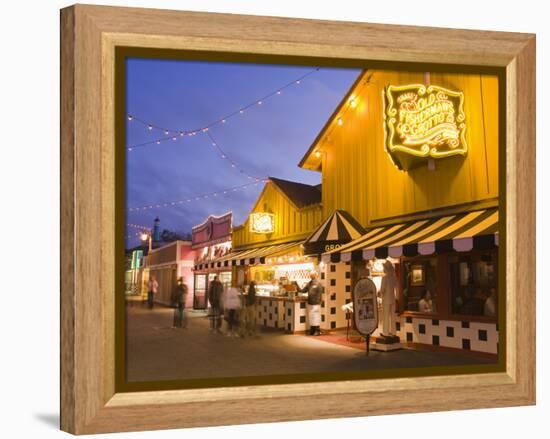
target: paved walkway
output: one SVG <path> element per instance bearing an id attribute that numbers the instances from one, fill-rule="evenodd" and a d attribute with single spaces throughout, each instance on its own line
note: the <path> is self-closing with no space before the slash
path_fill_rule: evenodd
<path id="1" fill-rule="evenodd" d="M 300 335 L 290 335 L 277 331 L 260 331 L 257 337 L 236 338 L 209 332 L 209 321 L 202 312 L 188 311 L 189 324 L 187 329 L 171 329 L 173 309 L 157 307 L 153 311 L 140 307 L 128 307 L 127 312 L 128 321 L 127 342 L 128 381 L 142 381 L 286 374 L 436 366 L 489 363 L 489 360 L 460 354 L 436 352 L 424 352 L 406 349 L 387 353 L 372 351 L 367 358 L 363 350 L 324 341 L 318 338 Z"/>

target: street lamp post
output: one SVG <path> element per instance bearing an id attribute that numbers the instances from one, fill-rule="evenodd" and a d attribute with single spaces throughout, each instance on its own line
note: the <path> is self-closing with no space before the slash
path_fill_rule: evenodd
<path id="1" fill-rule="evenodd" d="M 148 242 L 149 251 L 153 250 L 152 249 L 152 241 L 151 234 L 146 232 L 142 232 L 140 236 L 141 240 L 145 243 L 147 240 Z"/>

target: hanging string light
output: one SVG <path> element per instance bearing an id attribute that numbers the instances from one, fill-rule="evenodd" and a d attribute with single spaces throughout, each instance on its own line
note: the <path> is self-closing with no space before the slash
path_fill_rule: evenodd
<path id="1" fill-rule="evenodd" d="M 125 240 L 128 240 L 133 239 L 137 237 L 140 237 L 143 232 L 139 231 L 134 232 L 136 233 L 130 234 L 125 236 Z"/>
<path id="2" fill-rule="evenodd" d="M 231 167 L 239 171 L 242 175 L 246 176 L 249 180 L 258 180 L 262 178 L 250 174 L 246 172 L 231 158 L 227 154 L 220 146 L 216 139 L 213 136 L 209 130 L 207 133 L 207 135 L 211 141 L 211 145 L 216 149 L 219 157 L 229 163 Z"/>
<path id="3" fill-rule="evenodd" d="M 184 204 L 209 198 L 210 197 L 215 197 L 224 195 L 226 196 L 230 193 L 236 192 L 240 190 L 243 190 L 252 186 L 256 186 L 261 183 L 266 183 L 268 178 L 256 178 L 254 181 L 241 185 L 218 190 L 216 191 L 195 195 L 182 199 L 165 202 L 155 203 L 134 207 L 130 207 L 126 209 L 129 212 L 144 211 L 159 208 L 175 207 Z"/>
<path id="4" fill-rule="evenodd" d="M 173 129 L 160 126 L 131 114 L 127 114 L 127 120 L 131 122 L 136 122 L 145 126 L 148 131 L 157 130 L 163 132 L 164 136 L 150 141 L 128 146 L 126 150 L 131 151 L 134 149 L 155 144 L 159 144 L 168 140 L 176 140 L 175 137 L 194 136 L 201 133 L 206 133 L 211 128 L 219 124 L 225 124 L 231 118 L 235 116 L 244 114 L 249 108 L 262 106 L 265 101 L 275 96 L 280 96 L 283 90 L 294 85 L 299 85 L 303 79 L 304 79 L 320 70 L 320 66 L 313 70 L 265 95 L 234 111 L 199 128 L 191 130 L 177 129 Z"/>
<path id="5" fill-rule="evenodd" d="M 135 224 L 127 223 L 126 226 L 132 228 L 138 229 L 144 231 L 150 231 L 151 229 L 151 228 L 146 226 Z"/>

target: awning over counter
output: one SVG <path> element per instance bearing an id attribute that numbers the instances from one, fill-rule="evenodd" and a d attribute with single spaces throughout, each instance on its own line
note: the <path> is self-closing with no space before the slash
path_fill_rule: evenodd
<path id="1" fill-rule="evenodd" d="M 304 241 L 304 254 L 309 255 L 318 255 L 341 246 L 361 237 L 365 232 L 364 228 L 347 212 L 342 210 L 336 210 Z"/>
<path id="2" fill-rule="evenodd" d="M 289 253 L 295 251 L 301 250 L 302 240 L 293 242 L 262 247 L 255 248 L 241 251 L 236 251 L 215 260 L 200 264 L 195 265 L 195 270 L 202 270 L 229 267 L 239 265 L 245 265 L 266 264 L 266 258 L 276 256 L 280 254 Z"/>
<path id="3" fill-rule="evenodd" d="M 381 227 L 371 228 L 361 237 L 335 250 L 323 254 L 322 258 L 324 262 L 333 262 L 377 258 L 423 255 L 446 252 L 454 250 L 462 252 L 474 249 L 487 249 L 498 245 L 498 208 L 493 208 L 454 215 L 415 221 Z"/>

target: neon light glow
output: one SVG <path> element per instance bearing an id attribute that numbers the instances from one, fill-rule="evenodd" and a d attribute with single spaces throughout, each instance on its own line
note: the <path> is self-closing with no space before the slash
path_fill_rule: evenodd
<path id="1" fill-rule="evenodd" d="M 250 216 L 250 231 L 254 233 L 265 234 L 274 232 L 275 220 L 275 215 L 270 213 L 260 212 L 258 213 L 252 213 Z"/>
<path id="2" fill-rule="evenodd" d="M 465 137 L 466 125 L 464 110 L 464 94 L 459 91 L 452 91 L 436 85 L 415 85 L 396 86 L 388 85 L 383 94 L 385 105 L 384 117 L 385 121 L 385 147 L 395 164 L 402 169 L 409 169 L 418 165 L 420 161 L 413 158 L 441 158 L 456 155 L 466 156 L 468 150 Z"/>

